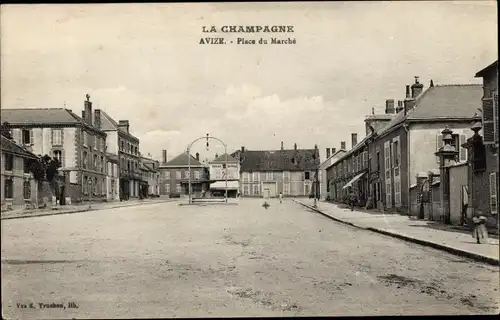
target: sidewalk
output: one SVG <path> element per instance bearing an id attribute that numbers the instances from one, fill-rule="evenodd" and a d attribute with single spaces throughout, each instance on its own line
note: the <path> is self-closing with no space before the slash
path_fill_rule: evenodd
<path id="1" fill-rule="evenodd" d="M 53 215 L 68 214 L 88 211 L 92 211 L 118 208 L 125 207 L 142 205 L 176 201 L 177 199 L 146 199 L 144 200 L 130 200 L 121 202 L 117 201 L 115 202 L 87 203 L 76 205 L 54 206 L 52 208 L 44 209 L 17 210 L 7 211 L 1 211 L 1 220 L 17 219 Z"/>
<path id="2" fill-rule="evenodd" d="M 477 244 L 471 233 L 438 223 L 424 220 L 418 220 L 397 214 L 383 214 L 379 212 L 352 211 L 348 209 L 341 208 L 335 204 L 318 201 L 316 210 L 313 206 L 313 200 L 309 199 L 304 199 L 298 200 L 294 199 L 294 201 L 315 211 L 331 218 L 336 221 L 356 227 L 376 232 L 408 241 L 446 251 L 450 253 L 470 258 L 498 266 L 500 264 L 499 255 L 500 246 L 498 236 L 494 235 L 490 236 L 488 244 Z"/>

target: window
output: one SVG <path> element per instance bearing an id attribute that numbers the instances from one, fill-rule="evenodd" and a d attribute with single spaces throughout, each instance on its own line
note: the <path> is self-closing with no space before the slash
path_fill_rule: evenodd
<path id="1" fill-rule="evenodd" d="M 389 141 L 386 141 L 384 144 L 384 149 L 385 167 L 385 178 L 386 180 L 391 178 L 390 175 L 391 162 L 390 153 L 391 155 L 390 149 L 390 145 Z"/>
<path id="2" fill-rule="evenodd" d="M 135 149 L 135 154 L 138 154 L 138 148 L 136 145 L 134 149 Z"/>
<path id="3" fill-rule="evenodd" d="M 386 183 L 386 191 L 385 189 L 386 195 L 386 206 L 387 208 L 391 208 L 392 206 L 392 190 L 391 185 L 390 183 Z"/>
<path id="4" fill-rule="evenodd" d="M 5 162 L 4 167 L 5 171 L 11 171 L 13 170 L 14 162 L 14 158 L 13 154 L 7 153 L 5 153 Z"/>
<path id="5" fill-rule="evenodd" d="M 86 151 L 84 151 L 83 154 L 83 168 L 86 169 L 87 169 L 88 163 L 88 155 Z"/>
<path id="6" fill-rule="evenodd" d="M 87 176 L 84 176 L 83 179 L 83 190 L 84 194 L 88 194 L 89 190 L 88 192 L 89 188 L 88 190 L 89 181 Z"/>
<path id="7" fill-rule="evenodd" d="M 122 151 L 124 151 L 124 142 L 125 141 L 121 140 L 120 149 Z"/>
<path id="8" fill-rule="evenodd" d="M 290 171 L 285 171 L 284 170 L 283 175 L 284 180 L 290 180 Z"/>
<path id="9" fill-rule="evenodd" d="M 290 184 L 288 183 L 284 183 L 283 186 L 283 194 L 285 195 L 289 195 L 290 193 Z"/>
<path id="10" fill-rule="evenodd" d="M 243 182 L 248 182 L 249 178 L 249 173 L 247 172 L 243 172 Z"/>
<path id="11" fill-rule="evenodd" d="M 366 151 L 364 151 L 363 154 L 363 168 L 366 169 L 369 167 L 369 161 L 370 163 L 369 159 L 370 160 L 368 156 L 368 152 Z"/>
<path id="12" fill-rule="evenodd" d="M 105 167 L 104 158 L 102 155 L 100 158 L 100 169 L 101 169 L 100 171 L 104 173 L 105 171 Z"/>
<path id="13" fill-rule="evenodd" d="M 498 93 L 494 91 L 492 93 L 492 98 L 483 98 L 482 107 L 482 114 L 483 136 L 483 143 L 486 145 L 496 144 L 498 137 L 499 123 L 498 119 L 500 115 L 498 109 Z"/>
<path id="14" fill-rule="evenodd" d="M 164 174 L 165 179 L 169 180 L 171 178 L 170 175 L 170 171 L 165 171 Z"/>
<path id="15" fill-rule="evenodd" d="M 310 172 L 306 172 L 304 173 L 305 175 L 305 180 L 309 180 L 310 178 Z"/>
<path id="16" fill-rule="evenodd" d="M 176 179 L 181 179 L 181 172 L 180 171 L 176 171 Z"/>
<path id="17" fill-rule="evenodd" d="M 253 172 L 253 178 L 252 180 L 256 182 L 260 181 L 260 176 L 259 172 Z"/>
<path id="18" fill-rule="evenodd" d="M 103 153 L 105 150 L 105 138 L 101 138 L 100 141 L 99 146 L 100 144 L 100 149 Z"/>
<path id="19" fill-rule="evenodd" d="M 256 184 L 253 187 L 253 195 L 255 196 L 259 196 L 260 194 L 260 185 Z"/>
<path id="20" fill-rule="evenodd" d="M 273 172 L 266 172 L 266 180 L 269 181 L 273 180 Z"/>
<path id="21" fill-rule="evenodd" d="M 184 174 L 185 179 L 188 179 L 190 176 L 190 172 L 189 171 L 185 171 Z"/>
<path id="22" fill-rule="evenodd" d="M 94 136 L 94 149 L 96 150 L 100 150 L 100 138 L 96 136 Z"/>
<path id="23" fill-rule="evenodd" d="M 98 159 L 97 155 L 94 155 L 93 158 L 93 170 L 96 170 L 98 167 Z"/>
<path id="24" fill-rule="evenodd" d="M 13 180 L 10 178 L 6 178 L 4 184 L 4 195 L 6 199 L 12 199 L 13 197 Z"/>
<path id="25" fill-rule="evenodd" d="M 398 179 L 398 181 L 395 181 L 394 186 L 394 202 L 396 207 L 400 207 L 401 205 L 401 183 Z"/>
<path id="26" fill-rule="evenodd" d="M 55 146 L 62 146 L 62 129 L 53 129 L 52 132 L 52 145 Z"/>
<path id="27" fill-rule="evenodd" d="M 194 174 L 194 179 L 200 179 L 200 172 L 199 171 L 195 171 Z"/>
<path id="28" fill-rule="evenodd" d="M 248 185 L 244 185 L 243 188 L 243 195 L 248 196 L 249 194 L 249 187 Z"/>
<path id="29" fill-rule="evenodd" d="M 467 137 L 466 135 L 460 134 L 452 134 L 452 138 L 451 145 L 456 148 L 454 149 L 459 152 L 457 161 L 462 162 L 467 161 L 467 148 L 462 147 L 462 144 L 466 143 Z M 436 137 L 436 152 L 438 152 L 440 148 L 444 146 L 443 135 L 439 133 Z M 436 156 L 436 161 L 439 165 L 440 161 L 440 160 L 439 156 Z"/>
<path id="30" fill-rule="evenodd" d="M 62 151 L 60 150 L 54 150 L 53 153 L 53 158 L 57 159 L 62 166 L 63 157 L 62 156 Z"/>
<path id="31" fill-rule="evenodd" d="M 165 191 L 166 193 L 170 193 L 170 184 L 165 184 Z"/>
<path id="32" fill-rule="evenodd" d="M 176 184 L 176 193 L 179 193 L 180 195 L 181 191 L 181 185 L 180 184 Z"/>
<path id="33" fill-rule="evenodd" d="M 489 174 L 489 179 L 490 199 L 490 206 L 491 214 L 498 214 L 497 201 L 498 194 L 497 193 L 498 188 L 497 187 L 497 177 L 498 173 L 497 172 L 493 172 Z"/>
<path id="34" fill-rule="evenodd" d="M 32 162 L 30 160 L 25 158 L 24 160 L 23 158 L 23 171 L 25 174 L 29 174 L 31 171 L 30 172 L 30 167 Z"/>
<path id="35" fill-rule="evenodd" d="M 33 135 L 33 131 L 32 130 L 24 129 L 22 131 L 22 143 L 26 145 L 32 145 L 33 143 L 33 139 L 34 139 Z"/>
<path id="36" fill-rule="evenodd" d="M 380 151 L 377 151 L 376 156 L 376 170 L 379 171 L 380 171 L 380 162 L 381 164 L 380 157 Z"/>
<path id="37" fill-rule="evenodd" d="M 97 177 L 95 177 L 94 180 L 94 186 L 93 190 L 96 195 L 98 192 L 98 186 L 99 186 Z"/>
<path id="38" fill-rule="evenodd" d="M 88 136 L 87 132 L 83 132 L 83 145 L 86 146 L 88 145 Z"/>
<path id="39" fill-rule="evenodd" d="M 31 199 L 31 185 L 29 181 L 24 181 L 23 184 L 23 195 L 25 200 L 27 200 Z"/>

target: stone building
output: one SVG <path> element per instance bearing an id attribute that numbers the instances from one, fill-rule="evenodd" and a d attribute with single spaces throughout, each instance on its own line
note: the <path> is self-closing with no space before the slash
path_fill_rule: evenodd
<path id="1" fill-rule="evenodd" d="M 343 153 L 341 152 L 346 150 L 336 150 L 336 148 L 326 148 L 326 160 L 321 163 L 319 170 L 320 174 L 319 178 L 320 182 L 320 193 L 323 199 L 329 198 L 330 190 L 329 180 L 327 172 L 327 168 L 329 168 Z"/>
<path id="2" fill-rule="evenodd" d="M 142 179 L 140 164 L 140 152 L 139 150 L 140 140 L 131 133 L 130 128 L 130 124 L 128 120 L 120 120 L 117 122 L 109 115 L 105 111 L 96 109 L 96 116 L 100 121 L 100 127 L 106 134 L 107 152 L 117 157 L 118 161 L 119 179 L 119 200 L 125 200 L 132 198 L 138 198 Z"/>
<path id="3" fill-rule="evenodd" d="M 38 184 L 33 178 L 30 168 L 32 161 L 38 161 L 38 157 L 23 147 L 13 141 L 1 135 L 1 148 L 0 152 L 1 166 L 1 209 L 6 210 L 9 208 L 13 209 L 18 207 L 21 208 L 35 204 L 37 200 L 37 188 Z"/>
<path id="4" fill-rule="evenodd" d="M 241 173 L 240 180 L 240 192 L 242 196 L 261 197 L 277 197 L 281 191 L 284 196 L 308 196 L 312 194 L 313 190 L 313 183 L 318 173 L 320 162 L 317 146 L 313 149 L 298 149 L 295 143 L 293 149 L 284 149 L 282 142 L 280 150 L 247 150 L 243 147 L 239 150 L 233 153 L 232 156 L 240 160 L 240 169 Z"/>
<path id="5" fill-rule="evenodd" d="M 210 189 L 211 194 L 216 195 L 225 196 L 226 190 L 226 180 L 227 182 L 227 193 L 228 197 L 236 197 L 240 189 L 239 183 L 240 177 L 240 167 L 239 160 L 228 154 L 224 154 L 218 157 L 217 154 L 215 159 L 209 162 L 209 167 Z"/>
<path id="6" fill-rule="evenodd" d="M 141 157 L 141 170 L 143 170 L 143 180 L 145 183 L 147 190 L 144 191 L 144 195 L 148 197 L 156 197 L 160 195 L 160 176 L 159 165 L 160 165 L 159 161 L 146 157 Z"/>
<path id="7" fill-rule="evenodd" d="M 59 108 L 37 109 L 1 109 L 1 120 L 8 122 L 11 129 L 14 141 L 36 155 L 47 155 L 57 158 L 63 166 L 58 170 L 68 176 L 69 185 L 66 191 L 66 197 L 70 197 L 73 202 L 92 199 L 100 201 L 106 199 L 106 156 L 105 152 L 106 140 L 106 134 L 93 122 L 92 105 L 87 94 L 87 99 L 84 103 L 84 109 L 80 117 L 68 109 Z"/>
<path id="8" fill-rule="evenodd" d="M 205 192 L 209 190 L 209 177 L 207 165 L 202 164 L 199 160 L 199 153 L 194 157 L 186 152 L 180 154 L 169 161 L 167 161 L 167 151 L 163 149 L 163 159 L 159 166 L 160 178 L 160 191 L 162 195 L 167 195 L 172 197 L 189 196 L 189 181 L 191 178 L 191 191 L 193 196 L 198 197 L 202 196 Z"/>

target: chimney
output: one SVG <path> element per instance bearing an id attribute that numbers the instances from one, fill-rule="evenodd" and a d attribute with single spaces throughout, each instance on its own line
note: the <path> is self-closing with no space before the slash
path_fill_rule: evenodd
<path id="1" fill-rule="evenodd" d="M 129 120 L 119 120 L 118 127 L 124 129 L 128 134 L 129 132 Z"/>
<path id="2" fill-rule="evenodd" d="M 85 113 L 82 112 L 82 116 L 85 115 L 84 120 L 85 122 L 91 126 L 92 126 L 92 102 L 90 102 L 90 95 L 88 94 L 87 93 L 86 98 L 88 100 L 84 101 L 84 111 Z"/>
<path id="3" fill-rule="evenodd" d="M 196 160 L 200 161 L 199 160 L 199 153 L 197 152 L 195 156 L 196 156 Z"/>
<path id="4" fill-rule="evenodd" d="M 331 148 L 331 155 L 334 155 L 336 152 L 336 148 Z"/>
<path id="5" fill-rule="evenodd" d="M 406 85 L 406 99 L 410 99 L 411 98 L 410 93 L 410 86 L 408 85 Z"/>
<path id="6" fill-rule="evenodd" d="M 430 81 L 430 87 L 434 87 L 434 84 L 432 78 Z"/>
<path id="7" fill-rule="evenodd" d="M 167 150 L 162 150 L 162 164 L 166 164 L 167 162 Z"/>
<path id="8" fill-rule="evenodd" d="M 386 106 L 385 113 L 388 114 L 394 114 L 394 99 L 387 99 L 386 102 Z"/>
<path id="9" fill-rule="evenodd" d="M 417 98 L 422 92 L 423 90 L 423 84 L 419 83 L 419 77 L 417 76 L 415 76 L 415 83 L 411 86 L 412 96 L 413 99 Z"/>
<path id="10" fill-rule="evenodd" d="M 281 143 L 281 150 L 284 150 L 284 145 L 282 140 Z"/>
<path id="11" fill-rule="evenodd" d="M 84 110 L 82 110 L 82 118 L 85 123 L 87 122 L 86 119 L 86 111 Z"/>
<path id="12" fill-rule="evenodd" d="M 347 142 L 343 141 L 341 143 L 341 148 L 342 150 L 346 150 L 346 143 Z"/>
<path id="13" fill-rule="evenodd" d="M 101 113 L 100 109 L 96 109 L 94 112 L 94 126 L 98 129 L 100 130 L 101 128 Z"/>
<path id="14" fill-rule="evenodd" d="M 396 109 L 396 113 L 398 113 L 402 111 L 403 109 L 403 102 L 400 100 L 398 100 L 397 108 Z"/>
<path id="15" fill-rule="evenodd" d="M 330 148 L 326 148 L 326 158 L 328 159 L 330 156 Z"/>
<path id="16" fill-rule="evenodd" d="M 294 143 L 294 150 L 297 150 L 297 145 L 298 144 Z"/>
<path id="17" fill-rule="evenodd" d="M 357 142 L 357 133 L 353 133 L 351 134 L 352 144 L 352 148 L 354 148 L 356 146 Z"/>
<path id="18" fill-rule="evenodd" d="M 241 153 L 244 153 L 245 149 L 245 147 L 243 146 L 241 146 Z"/>

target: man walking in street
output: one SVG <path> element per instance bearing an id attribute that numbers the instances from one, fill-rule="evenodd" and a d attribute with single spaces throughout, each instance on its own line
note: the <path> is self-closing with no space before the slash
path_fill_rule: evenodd
<path id="1" fill-rule="evenodd" d="M 281 205 L 282 202 L 283 196 L 281 191 L 279 194 L 279 199 Z"/>
<path id="2" fill-rule="evenodd" d="M 351 186 L 349 193 L 349 202 L 351 210 L 352 211 L 353 211 L 355 202 L 356 200 L 356 196 L 354 192 L 352 187 Z"/>

